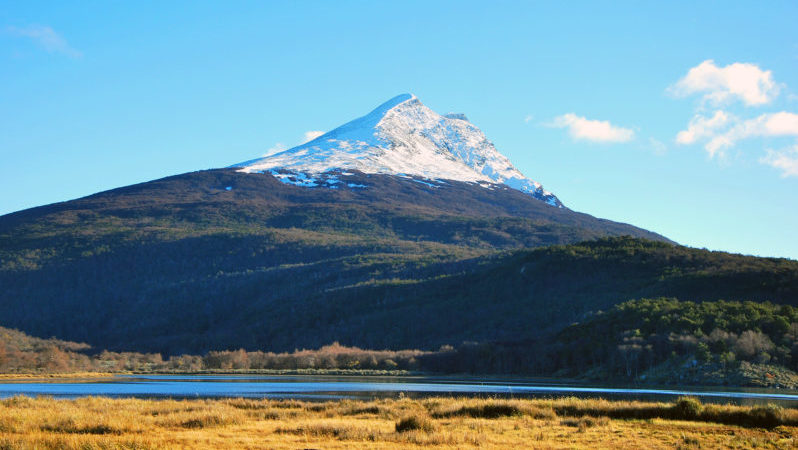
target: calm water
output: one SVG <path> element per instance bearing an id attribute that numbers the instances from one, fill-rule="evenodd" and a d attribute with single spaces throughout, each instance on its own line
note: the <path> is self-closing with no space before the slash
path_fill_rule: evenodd
<path id="1" fill-rule="evenodd" d="M 688 395 L 697 396 L 708 402 L 730 402 L 743 404 L 762 403 L 777 403 L 798 408 L 798 394 L 794 391 L 715 388 L 698 389 L 602 387 L 598 386 L 534 382 L 529 380 L 494 380 L 484 381 L 474 378 L 331 376 L 244 376 L 214 375 L 184 376 L 153 375 L 149 376 L 118 376 L 104 379 L 35 381 L 31 382 L 23 380 L 0 383 L 0 398 L 21 395 L 37 396 L 42 395 L 71 398 L 85 396 L 138 397 L 237 397 L 318 399 L 396 397 L 402 394 L 410 396 L 444 395 L 465 396 L 541 397 L 564 396 L 615 398 L 650 400 L 671 400 L 677 396 Z"/>

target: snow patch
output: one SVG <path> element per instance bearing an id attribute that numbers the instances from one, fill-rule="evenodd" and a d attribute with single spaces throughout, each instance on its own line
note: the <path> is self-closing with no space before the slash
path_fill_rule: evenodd
<path id="1" fill-rule="evenodd" d="M 300 172 L 288 172 L 272 170 L 267 171 L 278 180 L 283 183 L 297 186 L 310 187 L 314 187 L 318 186 L 316 179 L 311 177 L 304 173 Z"/>
<path id="2" fill-rule="evenodd" d="M 278 170 L 273 169 L 264 171 L 255 171 L 251 173 L 267 173 L 273 176 L 279 181 L 285 184 L 289 184 L 304 187 L 320 187 L 333 189 L 337 189 L 343 182 L 337 177 L 345 175 L 355 175 L 352 173 L 342 173 L 338 171 L 333 171 L 315 174 L 311 174 L 298 171 L 294 171 L 282 169 Z M 347 186 L 365 188 L 365 185 L 351 183 L 347 183 Z"/>

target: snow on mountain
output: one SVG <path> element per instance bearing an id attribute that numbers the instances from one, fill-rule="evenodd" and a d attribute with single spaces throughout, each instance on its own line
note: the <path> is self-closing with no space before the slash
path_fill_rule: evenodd
<path id="1" fill-rule="evenodd" d="M 553 206 L 563 207 L 558 198 L 542 188 L 541 184 L 526 177 L 512 165 L 508 158 L 501 154 L 477 127 L 469 122 L 464 114 L 440 115 L 425 106 L 413 94 L 402 94 L 384 103 L 367 115 L 345 124 L 302 145 L 268 156 L 234 165 L 243 173 L 270 172 L 282 181 L 297 180 L 299 185 L 311 187 L 329 184 L 311 182 L 319 175 L 338 170 L 357 170 L 362 172 L 408 176 L 432 180 L 452 180 L 477 183 L 486 187 L 496 184 L 502 184 L 529 194 Z"/>

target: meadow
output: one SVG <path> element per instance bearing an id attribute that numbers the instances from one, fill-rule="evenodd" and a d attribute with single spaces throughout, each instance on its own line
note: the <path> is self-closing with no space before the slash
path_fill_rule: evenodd
<path id="1" fill-rule="evenodd" d="M 774 406 L 742 406 L 703 404 L 693 398 L 682 398 L 670 403 L 639 402 L 568 398 L 546 399 L 401 398 L 366 401 L 340 400 L 321 403 L 292 400 L 238 399 L 116 399 L 97 397 L 68 399 L 13 397 L 0 401 L 0 448 L 38 449 L 259 448 L 531 448 L 777 448 L 794 447 L 798 426 L 798 411 Z"/>

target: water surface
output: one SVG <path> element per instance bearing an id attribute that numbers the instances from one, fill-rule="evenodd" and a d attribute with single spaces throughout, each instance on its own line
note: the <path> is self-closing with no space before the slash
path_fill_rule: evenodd
<path id="1" fill-rule="evenodd" d="M 708 402 L 729 402 L 741 404 L 772 403 L 798 407 L 798 393 L 790 391 L 755 389 L 707 388 L 646 388 L 607 386 L 545 382 L 530 380 L 433 377 L 314 376 L 280 375 L 136 375 L 84 380 L 10 380 L 0 384 L 0 399 L 16 395 L 37 396 L 41 395 L 70 398 L 86 396 L 132 397 L 211 398 L 230 397 L 324 399 L 443 395 L 450 396 L 550 397 L 557 396 L 597 397 L 619 399 L 668 401 L 678 396 L 689 395 L 699 397 Z"/>

